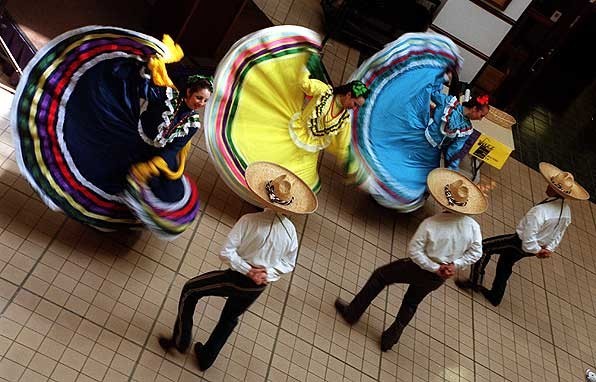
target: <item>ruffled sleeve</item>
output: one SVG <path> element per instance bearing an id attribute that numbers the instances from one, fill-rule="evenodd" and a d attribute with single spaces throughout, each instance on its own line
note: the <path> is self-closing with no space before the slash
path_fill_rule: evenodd
<path id="1" fill-rule="evenodd" d="M 336 120 L 328 126 L 324 120 L 324 116 L 329 112 L 331 103 L 333 102 L 333 91 L 332 87 L 319 80 L 309 78 L 308 72 L 304 71 L 301 75 L 300 88 L 304 94 L 310 98 L 302 111 L 294 115 L 289 124 L 289 133 L 294 144 L 304 150 L 310 152 L 316 152 L 326 148 L 330 143 L 331 137 L 336 135 L 343 124 L 338 122 L 344 122 Z"/>
<path id="2" fill-rule="evenodd" d="M 140 112 L 140 116 L 138 124 L 138 133 L 145 143 L 155 147 L 164 147 L 168 139 L 164 137 L 169 127 L 175 124 L 174 119 L 179 102 L 178 93 L 175 89 L 170 88 L 158 87 L 151 84 L 147 90 L 147 99 L 141 99 Z"/>
<path id="3" fill-rule="evenodd" d="M 331 86 L 321 81 L 314 79 L 309 78 L 309 71 L 304 71 L 301 77 L 300 86 L 301 90 L 308 96 L 314 97 L 320 95 L 329 91 Z"/>

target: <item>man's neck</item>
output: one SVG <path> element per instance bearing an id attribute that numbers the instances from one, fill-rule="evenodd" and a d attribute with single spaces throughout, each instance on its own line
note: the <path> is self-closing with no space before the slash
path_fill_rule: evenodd
<path id="1" fill-rule="evenodd" d="M 286 214 L 270 208 L 264 208 L 263 212 L 274 214 L 279 215 L 277 216 L 289 218 L 289 215 Z"/>

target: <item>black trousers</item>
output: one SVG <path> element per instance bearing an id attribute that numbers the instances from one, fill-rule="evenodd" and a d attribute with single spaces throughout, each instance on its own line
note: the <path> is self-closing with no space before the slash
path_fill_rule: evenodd
<path id="1" fill-rule="evenodd" d="M 202 354 L 211 359 L 215 359 L 238 323 L 238 317 L 243 314 L 265 289 L 266 285 L 257 285 L 249 277 L 228 269 L 229 270 L 214 271 L 203 274 L 193 278 L 186 282 L 182 290 L 179 303 L 178 312 L 173 332 L 173 339 L 177 348 L 183 352 L 187 349 L 192 339 L 193 316 L 197 302 L 201 298 L 207 296 L 217 296 L 228 297 L 218 322 L 208 340 L 203 347 Z"/>
<path id="2" fill-rule="evenodd" d="M 444 283 L 444 279 L 432 272 L 427 271 L 421 268 L 410 259 L 410 258 L 397 260 L 375 270 L 363 288 L 355 297 L 350 304 L 346 312 L 346 319 L 354 322 L 358 320 L 377 295 L 386 287 L 391 284 L 398 283 L 410 284 L 404 296 L 393 327 L 398 327 L 400 332 L 405 328 L 414 316 L 418 306 L 428 294 L 440 287 Z"/>
<path id="3" fill-rule="evenodd" d="M 513 234 L 502 235 L 484 239 L 482 243 L 483 249 L 483 257 L 472 266 L 470 278 L 473 286 L 477 286 L 482 285 L 486 267 L 490 260 L 493 254 L 500 254 L 497 264 L 496 274 L 490 292 L 491 299 L 494 303 L 498 304 L 502 301 L 506 288 L 507 283 L 512 273 L 513 265 L 518 261 L 526 257 L 531 257 L 536 255 L 523 251 L 521 240 L 516 233 Z"/>

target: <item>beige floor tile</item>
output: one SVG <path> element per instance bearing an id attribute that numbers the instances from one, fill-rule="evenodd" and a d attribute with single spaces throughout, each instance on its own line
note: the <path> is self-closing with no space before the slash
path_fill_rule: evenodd
<path id="1" fill-rule="evenodd" d="M 194 352 L 165 354 L 156 341 L 159 335 L 170 335 L 182 286 L 188 279 L 202 273 L 225 268 L 217 256 L 227 234 L 239 216 L 257 210 L 234 195 L 216 173 L 201 135 L 193 144 L 186 171 L 197 182 L 201 198 L 201 212 L 195 224 L 170 244 L 145 231 L 102 234 L 49 210 L 19 174 L 7 120 L 12 96 L 0 92 L 0 377 L 10 381 L 247 381 L 481 381 L 583 381 L 583 369 L 596 366 L 596 283 L 596 207 L 591 203 L 571 203 L 573 221 L 555 255 L 547 260 L 525 259 L 515 266 L 502 304 L 495 309 L 480 294 L 459 291 L 451 279 L 419 305 L 416 315 L 393 350 L 383 353 L 378 349 L 381 332 L 394 320 L 407 286 L 395 285 L 380 293 L 357 324 L 349 327 L 336 313 L 333 304 L 336 298 L 352 299 L 377 267 L 407 255 L 407 243 L 421 221 L 441 209 L 431 200 L 417 212 L 405 215 L 381 208 L 366 194 L 345 183 L 340 165 L 332 155 L 323 154 L 319 172 L 323 183 L 317 213 L 293 219 L 300 239 L 299 255 L 295 272 L 270 285 L 244 315 L 213 366 L 205 372 L 198 371 Z M 491 199 L 488 211 L 478 218 L 484 237 L 513 232 L 527 209 L 544 198 L 544 181 L 537 172 L 511 158 L 501 170 L 483 166 L 480 184 Z M 324 34 L 323 15 L 319 0 L 258 0 L 254 1 L 275 24 L 300 24 Z M 323 60 L 334 84 L 346 82 L 359 63 L 359 52 L 331 39 L 323 49 Z M 193 341 L 206 341 L 219 317 L 225 299 L 213 297 L 199 301 L 194 316 Z M 493 281 L 497 256 L 488 265 L 484 285 Z"/>

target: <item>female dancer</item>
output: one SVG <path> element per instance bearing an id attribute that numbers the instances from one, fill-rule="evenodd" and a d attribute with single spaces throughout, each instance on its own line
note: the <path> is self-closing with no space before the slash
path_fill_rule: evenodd
<path id="1" fill-rule="evenodd" d="M 174 238 L 190 225 L 198 211 L 198 193 L 194 181 L 183 175 L 185 159 L 190 147 L 190 139 L 200 126 L 196 110 L 204 106 L 212 91 L 211 82 L 202 77 L 191 77 L 180 94 L 165 72 L 165 63 L 177 61 L 182 57 L 182 50 L 169 39 L 164 38 L 164 43 L 144 34 L 119 28 L 91 26 L 74 30 L 57 37 L 37 53 L 26 69 L 15 94 L 11 118 L 19 168 L 50 209 L 63 211 L 72 218 L 101 230 L 112 230 L 127 227 L 138 227 L 143 223 L 164 238 Z"/>
<path id="2" fill-rule="evenodd" d="M 320 78 L 321 66 L 318 54 L 321 45 L 319 35 L 309 29 L 293 26 L 277 26 L 256 32 L 237 42 L 219 64 L 216 74 L 213 98 L 205 112 L 207 144 L 218 171 L 227 184 L 244 199 L 259 204 L 247 187 L 244 175 L 247 166 L 254 161 L 267 161 L 276 163 L 290 170 L 303 180 L 316 192 L 321 188 L 317 167 L 319 152 L 325 149 L 333 153 L 341 164 L 348 164 L 351 112 L 364 104 L 369 90 L 358 80 L 335 88 L 313 77 Z"/>
<path id="3" fill-rule="evenodd" d="M 446 95 L 441 92 L 446 74 L 458 70 L 462 62 L 455 44 L 446 37 L 432 33 L 407 33 L 367 60 L 354 74 L 353 78 L 361 78 L 371 91 L 370 99 L 360 110 L 354 113 L 352 134 L 353 166 L 357 168 L 355 182 L 371 194 L 379 204 L 403 212 L 410 212 L 422 206 L 427 196 L 426 179 L 431 170 L 440 166 L 441 156 L 444 156 L 445 166 L 451 169 L 457 169 L 463 153 L 462 149 L 472 130 L 471 121 L 483 118 L 489 111 L 489 96 L 475 96 L 461 104 L 456 97 Z"/>

